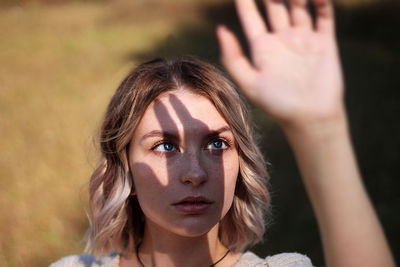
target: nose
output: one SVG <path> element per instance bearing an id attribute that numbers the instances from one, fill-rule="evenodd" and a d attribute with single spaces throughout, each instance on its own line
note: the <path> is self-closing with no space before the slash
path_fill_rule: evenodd
<path id="1" fill-rule="evenodd" d="M 206 182 L 207 178 L 207 173 L 201 161 L 201 160 L 200 156 L 198 151 L 197 153 L 189 153 L 185 156 L 185 160 L 181 163 L 186 165 L 185 166 L 185 170 L 182 175 L 181 182 L 185 184 L 192 185 L 193 187 L 197 187 Z"/>

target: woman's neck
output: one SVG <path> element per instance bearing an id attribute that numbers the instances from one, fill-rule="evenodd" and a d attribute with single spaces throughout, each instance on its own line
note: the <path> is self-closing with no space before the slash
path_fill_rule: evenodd
<path id="1" fill-rule="evenodd" d="M 203 235 L 195 237 L 185 237 L 172 233 L 153 225 L 146 225 L 143 241 L 139 249 L 139 257 L 140 259 L 146 267 L 159 266 L 208 266 L 217 261 L 227 252 L 227 248 L 223 246 L 218 237 L 218 229 L 219 225 L 217 224 L 207 233 Z"/>

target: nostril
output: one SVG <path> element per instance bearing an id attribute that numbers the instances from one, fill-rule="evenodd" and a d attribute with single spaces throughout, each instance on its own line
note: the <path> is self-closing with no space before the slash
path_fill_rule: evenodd
<path id="1" fill-rule="evenodd" d="M 182 175 L 181 182 L 184 184 L 191 184 L 194 186 L 198 186 L 204 183 L 207 179 L 207 174 L 205 169 L 201 161 L 201 157 L 198 153 L 198 151 L 191 153 L 185 153 L 186 157 L 184 159 L 185 161 L 183 165 L 187 167 L 181 170 L 184 171 L 183 177 Z"/>
<path id="2" fill-rule="evenodd" d="M 198 186 L 206 182 L 206 176 L 204 172 L 194 174 L 185 176 L 182 180 L 183 183 L 186 184 L 190 184 L 194 186 Z"/>

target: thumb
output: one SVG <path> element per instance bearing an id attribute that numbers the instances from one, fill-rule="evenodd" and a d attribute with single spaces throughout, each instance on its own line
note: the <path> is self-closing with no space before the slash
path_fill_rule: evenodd
<path id="1" fill-rule="evenodd" d="M 252 88 L 251 84 L 256 78 L 256 72 L 246 56 L 244 54 L 242 50 L 239 42 L 235 35 L 231 31 L 226 28 L 226 26 L 221 25 L 217 27 L 217 35 L 218 41 L 220 46 L 221 58 L 222 63 L 228 72 L 235 81 L 239 86 L 245 95 L 251 98 L 253 94 L 251 88 Z"/>

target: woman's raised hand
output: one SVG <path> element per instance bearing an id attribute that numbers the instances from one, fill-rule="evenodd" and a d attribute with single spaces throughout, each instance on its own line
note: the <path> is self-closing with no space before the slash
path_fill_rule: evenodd
<path id="1" fill-rule="evenodd" d="M 333 7 L 329 0 L 313 0 L 316 12 L 316 21 L 313 20 L 307 6 L 307 0 L 288 0 L 287 7 L 283 0 L 264 0 L 271 29 L 267 29 L 267 25 L 261 16 L 254 0 L 235 0 L 237 11 L 250 48 L 251 56 L 250 60 L 245 56 L 235 35 L 224 26 L 219 26 L 217 32 L 222 54 L 222 61 L 225 67 L 247 97 L 268 113 L 284 127 L 294 124 L 298 126 L 308 125 L 314 122 L 318 123 L 327 119 L 331 119 L 343 114 L 343 105 L 342 101 L 343 87 L 342 75 L 335 37 Z"/>
<path id="2" fill-rule="evenodd" d="M 330 0 L 312 0 L 316 11 L 316 19 L 314 23 L 307 8 L 307 0 L 287 0 L 289 8 L 280 0 L 264 0 L 271 29 L 269 31 L 256 6 L 255 0 L 235 0 L 238 13 L 249 44 L 251 55 L 250 60 L 245 56 L 235 35 L 223 26 L 219 27 L 217 32 L 222 54 L 222 61 L 228 71 L 247 97 L 261 107 L 280 123 L 294 152 L 307 191 L 316 215 L 321 233 L 327 266 L 395 266 L 381 227 L 363 187 L 349 136 L 343 101 L 343 81 L 335 37 L 333 10 Z"/>

